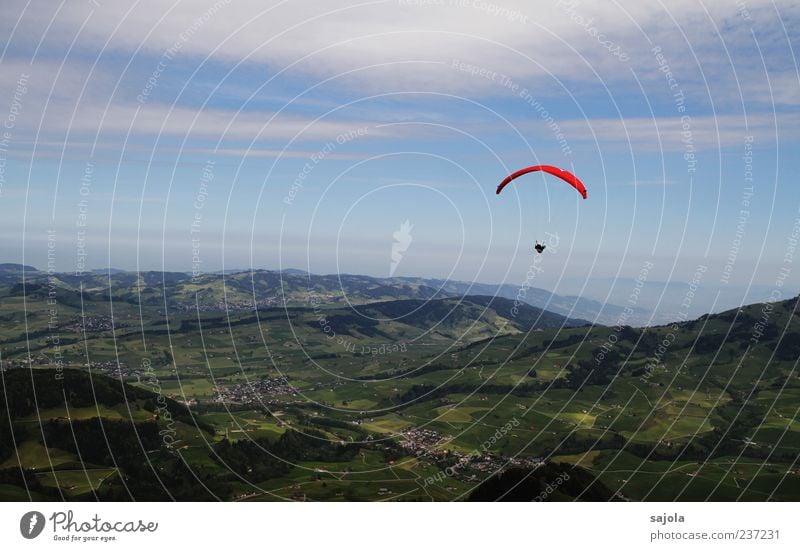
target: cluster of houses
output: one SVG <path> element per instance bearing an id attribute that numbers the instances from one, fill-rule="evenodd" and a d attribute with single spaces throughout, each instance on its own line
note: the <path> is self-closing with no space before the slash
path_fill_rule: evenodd
<path id="1" fill-rule="evenodd" d="M 471 469 L 486 473 L 495 473 L 505 469 L 514 467 L 531 469 L 541 467 L 545 463 L 542 457 L 527 457 L 519 456 L 513 457 L 491 454 L 485 454 L 479 457 L 470 456 L 472 459 L 469 465 Z"/>
<path id="2" fill-rule="evenodd" d="M 117 378 L 128 378 L 135 379 L 139 382 L 141 382 L 141 378 L 146 375 L 146 370 L 142 368 L 129 368 L 125 363 L 112 360 L 108 361 L 96 362 L 91 362 L 89 366 L 90 371 L 95 372 L 99 372 L 106 375 Z"/>
<path id="3" fill-rule="evenodd" d="M 67 332 L 83 333 L 84 331 L 88 333 L 93 332 L 113 331 L 114 326 L 111 318 L 102 316 L 87 316 L 82 318 L 78 317 L 73 318 L 60 328 Z"/>
<path id="4" fill-rule="evenodd" d="M 281 395 L 287 395 L 296 396 L 298 391 L 289 383 L 285 377 L 277 377 L 275 378 L 265 378 L 257 379 L 244 383 L 227 386 L 222 386 L 218 387 L 215 395 L 214 402 L 222 404 L 258 404 L 270 402 L 266 397 Z"/>
<path id="5" fill-rule="evenodd" d="M 520 456 L 512 457 L 483 452 L 464 453 L 456 449 L 442 447 L 453 438 L 443 436 L 434 430 L 413 428 L 402 432 L 404 439 L 399 442 L 400 446 L 418 458 L 426 459 L 434 464 L 446 459 L 449 463 L 454 463 L 456 467 L 447 470 L 450 476 L 466 480 L 472 480 L 477 478 L 474 471 L 491 474 L 513 467 L 526 468 L 536 468 L 544 465 L 544 460 L 539 457 L 530 457 Z M 465 467 L 470 469 L 464 472 Z"/>
<path id="6" fill-rule="evenodd" d="M 5 361 L 0 364 L 2 370 L 18 369 L 30 367 L 36 364 L 48 364 L 49 362 L 47 357 L 41 355 L 35 358 L 26 358 L 10 359 Z"/>
<path id="7" fill-rule="evenodd" d="M 413 455 L 418 456 L 424 455 L 435 457 L 442 457 L 448 455 L 448 451 L 437 447 L 444 443 L 446 439 L 436 431 L 428 429 L 413 428 L 402 432 L 404 439 L 399 442 L 399 445 Z"/>
<path id="8" fill-rule="evenodd" d="M 0 365 L 3 370 L 12 369 L 28 368 L 37 365 L 50 365 L 53 363 L 53 359 L 42 353 L 37 354 L 39 355 L 6 360 Z"/>
<path id="9" fill-rule="evenodd" d="M 257 309 L 261 309 L 273 307 L 284 306 L 288 301 L 283 297 L 275 297 L 262 298 L 255 302 L 249 301 L 231 301 L 219 300 L 211 302 L 201 302 L 198 304 L 193 301 L 179 304 L 177 308 L 182 311 L 189 312 L 195 312 L 199 311 L 203 312 L 234 311 L 253 311 Z"/>
<path id="10" fill-rule="evenodd" d="M 187 302 L 178 304 L 177 308 L 182 311 L 189 312 L 201 311 L 206 312 L 229 311 L 253 311 L 257 309 L 276 307 L 308 305 L 308 301 L 301 297 L 294 296 L 290 295 L 279 295 L 261 298 L 254 302 L 252 300 L 240 301 L 223 300 L 209 301 L 201 301 L 199 305 L 194 301 Z M 321 303 L 338 303 L 343 301 L 343 297 L 341 293 L 319 293 L 313 292 L 313 299 Z"/>

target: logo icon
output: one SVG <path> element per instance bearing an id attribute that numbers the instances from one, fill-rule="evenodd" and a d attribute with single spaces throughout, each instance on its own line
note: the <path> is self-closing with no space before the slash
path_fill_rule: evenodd
<path id="1" fill-rule="evenodd" d="M 403 253 L 407 251 L 413 239 L 410 232 L 413 227 L 408 219 L 401 224 L 399 230 L 393 233 L 394 242 L 392 243 L 391 256 L 391 260 L 389 276 L 392 277 L 403 257 Z"/>
<path id="2" fill-rule="evenodd" d="M 41 512 L 35 511 L 30 511 L 22 516 L 20 523 L 20 531 L 23 537 L 27 539 L 33 539 L 40 535 L 45 526 L 45 517 Z"/>

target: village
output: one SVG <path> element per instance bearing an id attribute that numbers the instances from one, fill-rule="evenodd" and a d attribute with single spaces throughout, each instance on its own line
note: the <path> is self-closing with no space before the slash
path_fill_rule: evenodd
<path id="1" fill-rule="evenodd" d="M 466 453 L 445 446 L 453 439 L 449 436 L 443 436 L 431 429 L 418 429 L 414 428 L 401 433 L 404 439 L 399 442 L 399 446 L 418 458 L 427 460 L 434 464 L 442 466 L 446 475 L 465 481 L 472 481 L 478 478 L 474 471 L 491 474 L 513 467 L 526 468 L 538 468 L 546 462 L 540 457 L 511 456 L 499 455 L 489 452 L 482 452 L 477 449 L 470 453 Z"/>
<path id="2" fill-rule="evenodd" d="M 177 304 L 176 309 L 182 312 L 231 312 L 252 311 L 265 308 L 272 308 L 280 306 L 285 306 L 288 302 L 285 298 L 276 296 L 262 299 L 255 302 L 251 301 L 233 301 L 219 300 L 211 302 L 198 302 L 193 301 Z"/>
<path id="3" fill-rule="evenodd" d="M 86 316 L 84 317 L 75 317 L 60 327 L 66 332 L 84 333 L 83 332 L 91 333 L 94 332 L 111 331 L 115 328 L 111 317 L 101 316 Z"/>
<path id="4" fill-rule="evenodd" d="M 264 398 L 270 396 L 285 395 L 297 396 L 297 390 L 291 385 L 285 377 L 277 377 L 275 378 L 262 378 L 235 385 L 218 387 L 213 402 L 220 404 L 254 404 L 271 403 Z"/>

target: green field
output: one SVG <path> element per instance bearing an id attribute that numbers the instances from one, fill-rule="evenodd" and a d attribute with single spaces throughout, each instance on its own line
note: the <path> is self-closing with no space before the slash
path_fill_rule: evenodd
<path id="1" fill-rule="evenodd" d="M 401 297 L 368 280 L 354 291 L 354 307 L 347 306 L 328 280 L 311 290 L 325 299 L 311 305 L 308 289 L 292 279 L 287 309 L 272 303 L 276 283 L 268 273 L 254 283 L 265 302 L 257 307 L 218 308 L 224 290 L 230 303 L 253 301 L 248 278 L 208 276 L 200 285 L 180 278 L 165 286 L 122 276 L 114 289 L 113 326 L 107 283 L 85 284 L 82 298 L 76 281 L 65 278 L 59 291 L 58 327 L 49 328 L 44 288 L 29 288 L 23 300 L 19 286 L 0 286 L 0 344 L 5 402 L 12 415 L 1 418 L 0 497 L 13 500 L 29 494 L 41 499 L 160 499 L 291 500 L 464 500 L 482 481 L 506 469 L 558 463 L 590 473 L 596 486 L 617 500 L 795 500 L 800 498 L 800 417 L 800 380 L 794 364 L 800 323 L 794 300 L 777 303 L 764 338 L 743 356 L 760 304 L 681 324 L 670 347 L 652 370 L 647 369 L 658 343 L 675 328 L 653 327 L 647 329 L 595 327 L 532 309 L 511 317 L 507 304 L 487 299 L 420 301 L 425 287 L 410 284 Z M 613 335 L 615 345 L 599 360 L 600 346 Z M 586 489 L 561 499 L 583 499 L 593 488 Z M 68 383 L 59 379 L 64 370 L 73 372 Z M 207 306 L 196 312 L 197 299 Z"/>

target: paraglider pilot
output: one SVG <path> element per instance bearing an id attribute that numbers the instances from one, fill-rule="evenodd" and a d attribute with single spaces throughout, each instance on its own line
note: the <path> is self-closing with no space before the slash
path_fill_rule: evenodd
<path id="1" fill-rule="evenodd" d="M 546 247 L 545 245 L 541 243 L 537 240 L 535 245 L 534 247 L 537 252 L 538 253 L 542 253 L 543 251 Z"/>

